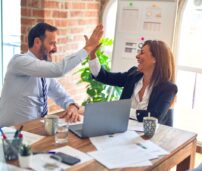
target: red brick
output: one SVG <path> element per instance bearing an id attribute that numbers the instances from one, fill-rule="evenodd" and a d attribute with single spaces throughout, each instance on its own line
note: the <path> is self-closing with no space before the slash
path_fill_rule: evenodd
<path id="1" fill-rule="evenodd" d="M 33 17 L 37 17 L 44 18 L 44 10 L 33 9 Z"/>
<path id="2" fill-rule="evenodd" d="M 79 33 L 83 32 L 84 29 L 80 27 L 81 28 L 78 27 L 73 28 L 71 29 L 71 33 Z"/>
<path id="3" fill-rule="evenodd" d="M 67 18 L 68 14 L 67 16 L 67 12 L 63 11 L 52 11 L 52 17 L 57 18 Z"/>
<path id="4" fill-rule="evenodd" d="M 34 8 L 41 8 L 41 0 L 32 0 L 27 2 L 27 6 Z"/>
<path id="5" fill-rule="evenodd" d="M 58 44 L 62 43 L 60 44 L 66 44 L 67 42 L 67 38 L 58 38 Z"/>
<path id="6" fill-rule="evenodd" d="M 31 25 L 35 24 L 36 19 L 35 21 L 35 19 L 27 18 L 21 18 L 21 25 L 26 25 L 33 26 Z"/>
<path id="7" fill-rule="evenodd" d="M 59 9 L 60 5 L 60 3 L 59 2 L 51 1 L 44 1 L 44 2 L 43 6 L 44 4 L 44 8 L 48 8 Z"/>
<path id="8" fill-rule="evenodd" d="M 100 6 L 100 4 L 98 3 L 87 3 L 87 9 L 94 9 L 99 10 Z"/>
<path id="9" fill-rule="evenodd" d="M 64 7 L 66 9 L 70 9 L 71 7 L 71 3 L 67 2 L 65 2 Z"/>
<path id="10" fill-rule="evenodd" d="M 71 17 L 83 17 L 84 15 L 82 11 L 71 11 L 70 14 Z"/>
<path id="11" fill-rule="evenodd" d="M 21 15 L 24 16 L 32 16 L 32 9 L 28 8 L 23 8 L 25 7 L 21 8 Z"/>
<path id="12" fill-rule="evenodd" d="M 79 21 L 75 19 L 69 19 L 68 21 L 67 19 L 67 24 L 68 26 L 72 26 L 79 25 Z"/>
<path id="13" fill-rule="evenodd" d="M 55 25 L 55 20 L 51 19 L 46 19 L 43 21 L 51 25 Z"/>
<path id="14" fill-rule="evenodd" d="M 96 18 L 94 19 L 80 19 L 79 21 L 79 25 L 97 25 L 99 20 Z"/>
<path id="15" fill-rule="evenodd" d="M 86 5 L 85 3 L 72 3 L 71 5 L 71 9 L 85 9 Z"/>
<path id="16" fill-rule="evenodd" d="M 26 7 L 27 5 L 27 0 L 21 0 L 21 7 Z"/>
<path id="17" fill-rule="evenodd" d="M 66 35 L 70 32 L 65 28 L 66 29 L 61 28 L 58 30 L 58 34 L 61 35 Z"/>
<path id="18" fill-rule="evenodd" d="M 84 19 L 80 19 L 79 21 L 79 25 L 83 25 L 87 24 L 86 20 Z"/>
<path id="19" fill-rule="evenodd" d="M 28 47 L 27 44 L 22 44 L 21 42 L 21 51 L 23 52 L 27 52 Z"/>
<path id="20" fill-rule="evenodd" d="M 55 19 L 55 24 L 58 28 L 61 27 L 66 27 L 68 24 L 67 20 L 63 20 L 65 19 L 61 20 L 57 19 L 56 21 Z"/>
<path id="21" fill-rule="evenodd" d="M 44 10 L 44 17 L 47 18 L 52 18 L 52 11 L 48 10 Z"/>
<path id="22" fill-rule="evenodd" d="M 98 15 L 98 12 L 96 11 L 86 11 L 85 14 L 86 17 L 96 17 L 97 19 Z"/>

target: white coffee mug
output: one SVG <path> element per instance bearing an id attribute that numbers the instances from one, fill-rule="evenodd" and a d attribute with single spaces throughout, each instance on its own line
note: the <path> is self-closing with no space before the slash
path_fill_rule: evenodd
<path id="1" fill-rule="evenodd" d="M 55 135 L 58 123 L 58 121 L 59 117 L 55 115 L 46 115 L 44 118 L 45 129 L 48 135 Z"/>

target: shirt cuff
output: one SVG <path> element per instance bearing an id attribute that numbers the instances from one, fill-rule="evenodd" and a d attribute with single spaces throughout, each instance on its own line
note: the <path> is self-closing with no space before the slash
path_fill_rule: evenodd
<path id="1" fill-rule="evenodd" d="M 100 71 L 101 67 L 100 62 L 99 64 L 98 58 L 96 58 L 92 60 L 89 60 L 89 64 L 90 70 L 91 72 L 94 77 L 97 77 Z"/>
<path id="2" fill-rule="evenodd" d="M 77 103 L 71 103 L 67 106 L 69 107 L 70 105 L 74 105 L 79 111 L 80 107 Z"/>

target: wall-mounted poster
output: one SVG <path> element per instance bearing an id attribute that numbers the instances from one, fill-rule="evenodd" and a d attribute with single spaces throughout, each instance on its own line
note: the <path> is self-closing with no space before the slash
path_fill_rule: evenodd
<path id="1" fill-rule="evenodd" d="M 132 66 L 136 65 L 136 61 L 135 58 L 138 52 L 141 48 L 145 40 L 152 39 L 156 39 L 165 41 L 171 48 L 172 45 L 175 22 L 177 7 L 177 0 L 118 0 L 118 7 L 117 12 L 115 36 L 113 53 L 112 62 L 112 71 L 126 71 Z"/>

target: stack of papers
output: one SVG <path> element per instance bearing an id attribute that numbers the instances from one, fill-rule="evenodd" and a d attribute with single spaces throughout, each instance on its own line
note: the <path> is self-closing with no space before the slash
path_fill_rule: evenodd
<path id="1" fill-rule="evenodd" d="M 143 140 L 136 132 L 132 131 L 126 131 L 128 132 L 104 136 L 94 137 L 90 138 L 90 140 L 95 147 L 96 147 L 98 151 L 96 151 L 88 153 L 90 155 L 105 166 L 110 169 L 118 168 L 133 167 L 138 167 L 143 166 L 152 165 L 151 161 L 150 160 L 157 158 L 162 155 L 166 155 L 169 154 L 169 153 L 157 145 L 152 142 L 148 140 Z"/>
<path id="2" fill-rule="evenodd" d="M 128 132 L 114 134 L 112 135 L 107 135 L 95 137 L 91 137 L 90 140 L 93 145 L 99 150 L 103 150 L 111 148 L 115 146 L 121 146 L 135 144 L 136 141 L 142 140 L 142 138 L 134 131 L 126 131 Z"/>
<path id="3" fill-rule="evenodd" d="M 0 163 L 0 170 L 3 171 L 31 171 L 29 170 L 17 167 L 16 166 L 1 162 Z"/>
<path id="4" fill-rule="evenodd" d="M 93 152 L 88 153 L 93 157 L 99 162 L 106 166 L 106 167 L 110 169 L 119 168 L 132 167 L 136 167 L 144 165 L 151 165 L 151 162 L 148 160 L 153 158 L 153 156 L 140 147 L 139 147 L 136 145 L 123 145 L 122 147 L 118 146 L 117 147 L 109 148 L 104 150 L 100 150 Z"/>

